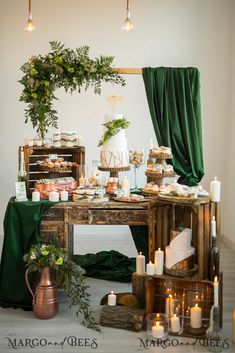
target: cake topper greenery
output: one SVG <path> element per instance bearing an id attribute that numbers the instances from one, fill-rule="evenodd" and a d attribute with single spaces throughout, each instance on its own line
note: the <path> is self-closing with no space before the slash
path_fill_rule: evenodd
<path id="1" fill-rule="evenodd" d="M 99 147 L 106 143 L 111 137 L 115 135 L 120 131 L 129 127 L 130 123 L 124 118 L 120 118 L 118 119 L 114 119 L 103 124 L 101 125 L 105 126 L 106 130 L 99 142 L 98 147 Z"/>
<path id="2" fill-rule="evenodd" d="M 19 69 L 25 74 L 19 82 L 24 86 L 20 99 L 28 105 L 25 111 L 26 116 L 25 123 L 30 119 L 34 128 L 36 128 L 41 137 L 44 138 L 47 128 L 51 126 L 57 128 L 57 113 L 53 108 L 53 99 L 57 99 L 54 93 L 57 88 L 64 87 L 65 91 L 71 93 L 76 90 L 80 92 L 83 87 L 86 91 L 88 87 L 94 87 L 94 93 L 101 94 L 101 82 L 109 82 L 115 84 L 125 85 L 125 81 L 121 76 L 117 74 L 112 66 L 114 57 L 101 55 L 94 59 L 90 59 L 89 54 L 89 47 L 85 46 L 79 47 L 74 50 L 65 47 L 59 42 L 54 41 L 50 43 L 51 47 L 51 51 L 47 54 L 43 56 L 42 55 L 34 56 Z"/>

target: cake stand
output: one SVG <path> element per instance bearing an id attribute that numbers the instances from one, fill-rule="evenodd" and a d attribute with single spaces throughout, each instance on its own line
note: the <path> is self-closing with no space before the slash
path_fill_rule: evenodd
<path id="1" fill-rule="evenodd" d="M 119 172 L 128 171 L 130 170 L 130 166 L 124 167 L 113 168 L 107 167 L 100 167 L 99 165 L 98 169 L 102 171 L 105 171 L 110 172 L 110 177 L 117 177 L 118 179 L 118 174 Z"/>

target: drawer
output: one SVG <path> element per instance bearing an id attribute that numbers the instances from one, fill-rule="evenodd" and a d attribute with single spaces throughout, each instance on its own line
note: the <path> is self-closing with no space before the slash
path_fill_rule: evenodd
<path id="1" fill-rule="evenodd" d="M 146 210 L 122 210 L 116 209 L 118 210 L 89 210 L 88 215 L 88 224 L 105 224 L 116 225 L 120 224 L 125 225 L 146 225 L 148 220 L 148 211 Z"/>
<path id="2" fill-rule="evenodd" d="M 71 224 L 88 224 L 88 210 L 86 209 L 77 209 L 73 208 L 73 209 L 68 210 L 68 222 Z"/>

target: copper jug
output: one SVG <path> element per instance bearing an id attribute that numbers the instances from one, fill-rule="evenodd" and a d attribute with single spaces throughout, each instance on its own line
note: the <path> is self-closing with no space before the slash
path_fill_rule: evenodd
<path id="1" fill-rule="evenodd" d="M 36 317 L 40 319 L 48 319 L 52 318 L 57 314 L 58 310 L 58 300 L 56 287 L 52 283 L 51 278 L 50 267 L 45 267 L 41 274 L 40 280 L 38 284 L 34 293 L 29 283 L 28 276 L 28 270 L 26 270 L 25 277 L 27 286 L 33 298 L 32 305 L 33 303 L 33 310 Z"/>

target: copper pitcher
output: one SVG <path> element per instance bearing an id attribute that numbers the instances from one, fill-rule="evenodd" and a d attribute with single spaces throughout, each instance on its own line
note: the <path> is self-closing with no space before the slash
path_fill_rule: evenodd
<path id="1" fill-rule="evenodd" d="M 36 287 L 35 294 L 33 291 L 29 283 L 28 276 L 28 269 L 26 270 L 25 277 L 27 286 L 33 298 L 32 305 L 33 303 L 33 310 L 36 317 L 40 319 L 48 319 L 52 318 L 57 314 L 58 310 L 58 300 L 56 287 L 52 284 L 50 268 L 46 266 L 42 271 L 39 283 Z"/>

